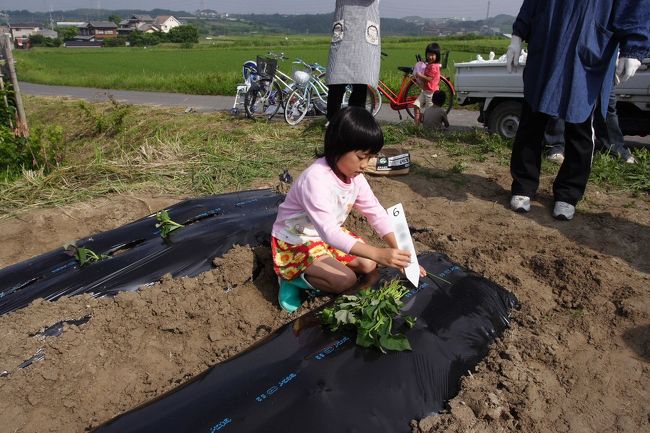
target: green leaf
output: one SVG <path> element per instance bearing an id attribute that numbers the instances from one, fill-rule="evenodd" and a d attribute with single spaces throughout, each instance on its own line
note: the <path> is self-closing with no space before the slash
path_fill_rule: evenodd
<path id="1" fill-rule="evenodd" d="M 184 227 L 183 225 L 175 222 L 170 218 L 167 210 L 163 210 L 156 213 L 156 218 L 158 222 L 155 226 L 156 228 L 160 228 L 160 233 L 162 238 L 165 239 L 168 237 L 171 232 L 179 228 Z"/>
<path id="2" fill-rule="evenodd" d="M 405 335 L 400 334 L 395 335 L 381 335 L 379 343 L 380 341 L 381 346 L 387 350 L 395 351 L 399 351 L 412 350 L 411 346 L 408 340 Z"/>
<path id="3" fill-rule="evenodd" d="M 404 319 L 406 324 L 409 328 L 413 328 L 417 319 L 415 317 L 407 315 L 402 318 Z"/>
<path id="4" fill-rule="evenodd" d="M 356 318 L 354 316 L 350 311 L 346 310 L 339 310 L 341 311 L 337 311 L 334 315 L 336 319 L 339 323 L 348 324 L 353 324 L 356 322 Z"/>
<path id="5" fill-rule="evenodd" d="M 356 344 L 362 347 L 368 347 L 366 348 L 372 347 L 376 345 L 376 343 L 372 338 L 371 336 L 364 332 L 357 332 Z"/>

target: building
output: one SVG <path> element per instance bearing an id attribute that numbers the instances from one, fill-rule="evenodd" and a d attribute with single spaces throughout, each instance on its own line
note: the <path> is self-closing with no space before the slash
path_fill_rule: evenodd
<path id="1" fill-rule="evenodd" d="M 35 33 L 36 34 L 41 35 L 46 38 L 56 39 L 58 38 L 58 34 L 56 31 L 48 29 L 43 29 Z"/>
<path id="2" fill-rule="evenodd" d="M 11 34 L 15 44 L 20 47 L 24 46 L 28 41 L 30 35 L 35 34 L 41 30 L 41 26 L 36 23 L 10 23 L 9 26 Z"/>
<path id="3" fill-rule="evenodd" d="M 118 35 L 118 29 L 116 24 L 112 22 L 108 21 L 90 21 L 85 27 L 81 27 L 79 34 L 81 36 L 94 36 L 95 39 L 100 40 L 112 38 L 116 38 Z"/>
<path id="4" fill-rule="evenodd" d="M 173 16 L 158 16 L 153 20 L 153 25 L 159 28 L 162 33 L 168 33 L 171 29 L 182 25 L 180 21 Z"/>
<path id="5" fill-rule="evenodd" d="M 145 33 L 156 33 L 160 32 L 167 33 L 173 28 L 182 25 L 179 20 L 172 16 L 158 16 L 155 19 L 148 15 L 132 15 L 129 19 L 123 20 L 119 23 L 118 34 L 126 36 L 136 30 Z"/>

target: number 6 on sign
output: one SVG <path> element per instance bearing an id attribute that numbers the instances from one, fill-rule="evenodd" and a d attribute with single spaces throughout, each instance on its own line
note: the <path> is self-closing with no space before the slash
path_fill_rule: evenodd
<path id="1" fill-rule="evenodd" d="M 400 203 L 387 209 L 387 212 L 391 220 L 398 246 L 400 249 L 409 251 L 411 254 L 411 263 L 405 269 L 405 273 L 408 280 L 417 288 L 419 283 L 420 269 L 416 253 L 405 216 L 402 204 Z"/>

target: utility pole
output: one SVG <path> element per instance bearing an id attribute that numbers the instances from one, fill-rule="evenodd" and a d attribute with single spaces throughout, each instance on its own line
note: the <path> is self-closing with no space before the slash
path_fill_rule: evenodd
<path id="1" fill-rule="evenodd" d="M 54 30 L 54 25 L 53 12 L 53 8 L 51 2 L 48 2 L 49 10 L 49 15 L 50 29 L 53 30 Z"/>
<path id="2" fill-rule="evenodd" d="M 487 3 L 487 7 L 486 20 L 488 20 L 490 15 L 490 3 L 492 2 L 488 1 Z"/>
<path id="3" fill-rule="evenodd" d="M 0 35 L 0 45 L 1 51 L 5 60 L 5 69 L 12 85 L 17 113 L 17 120 L 15 133 L 24 137 L 28 137 L 29 133 L 27 124 L 27 120 L 22 102 L 21 94 L 17 77 L 15 70 L 12 50 L 13 48 L 12 43 L 8 34 Z"/>

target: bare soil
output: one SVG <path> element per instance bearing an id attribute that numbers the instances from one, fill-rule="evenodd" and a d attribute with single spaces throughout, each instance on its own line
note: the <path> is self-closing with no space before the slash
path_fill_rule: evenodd
<path id="1" fill-rule="evenodd" d="M 552 176 L 543 178 L 539 196 L 530 214 L 516 214 L 507 209 L 510 179 L 507 167 L 492 160 L 469 164 L 464 173 L 454 173 L 453 162 L 440 149 L 426 148 L 415 142 L 403 144 L 411 150 L 414 166 L 408 176 L 371 178 L 371 185 L 385 207 L 402 201 L 419 251 L 436 250 L 512 290 L 522 304 L 514 313 L 510 327 L 471 376 L 464 377 L 460 394 L 450 401 L 447 413 L 411 422 L 412 432 L 573 432 L 650 432 L 650 246 L 650 198 L 603 191 L 591 186 L 573 222 L 557 222 L 550 216 Z M 275 301 L 277 287 L 271 270 L 269 248 L 240 246 L 216 261 L 214 269 L 190 280 L 165 278 L 155 285 L 107 299 L 78 296 L 52 302 L 36 301 L 26 308 L 0 317 L 0 370 L 10 373 L 0 379 L 0 432 L 82 432 L 175 387 L 213 365 L 245 349 L 293 318 L 279 309 Z M 0 266 L 6 266 L 61 246 L 64 242 L 120 226 L 184 198 L 174 197 L 118 195 L 58 208 L 37 210 L 0 222 L 0 229 L 5 237 L 0 255 Z M 78 319 L 88 315 L 92 317 L 86 324 L 66 326 L 58 338 L 33 335 L 58 321 Z M 376 242 L 360 217 L 351 218 L 352 229 Z M 41 349 L 46 357 L 23 369 L 16 367 Z"/>

